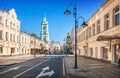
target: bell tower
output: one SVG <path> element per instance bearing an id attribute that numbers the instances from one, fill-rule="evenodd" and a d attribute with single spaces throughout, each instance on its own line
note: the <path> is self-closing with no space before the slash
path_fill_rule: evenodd
<path id="1" fill-rule="evenodd" d="M 49 36 L 48 27 L 48 23 L 46 19 L 46 15 L 45 15 L 43 20 L 41 24 L 41 40 L 46 43 L 50 42 L 49 41 Z"/>

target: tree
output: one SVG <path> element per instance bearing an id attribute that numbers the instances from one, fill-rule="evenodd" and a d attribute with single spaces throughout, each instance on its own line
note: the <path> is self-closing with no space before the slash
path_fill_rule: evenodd
<path id="1" fill-rule="evenodd" d="M 35 33 L 29 34 L 32 35 L 30 36 L 37 37 Z"/>

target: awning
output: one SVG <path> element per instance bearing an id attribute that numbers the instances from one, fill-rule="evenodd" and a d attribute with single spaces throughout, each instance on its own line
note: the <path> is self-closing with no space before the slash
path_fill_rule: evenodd
<path id="1" fill-rule="evenodd" d="M 112 36 L 104 35 L 100 35 L 99 37 L 98 35 L 97 41 L 109 41 L 115 39 L 120 39 L 120 35 L 110 35 Z"/>

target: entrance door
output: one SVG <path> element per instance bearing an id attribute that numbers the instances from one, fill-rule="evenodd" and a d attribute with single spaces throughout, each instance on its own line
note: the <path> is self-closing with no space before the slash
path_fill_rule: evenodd
<path id="1" fill-rule="evenodd" d="M 11 54 L 14 53 L 15 53 L 15 48 L 11 48 Z"/>
<path id="2" fill-rule="evenodd" d="M 108 59 L 108 48 L 104 47 L 103 48 L 103 57 L 104 59 Z"/>
<path id="3" fill-rule="evenodd" d="M 117 45 L 114 45 L 114 63 L 118 63 L 118 58 L 117 49 Z"/>

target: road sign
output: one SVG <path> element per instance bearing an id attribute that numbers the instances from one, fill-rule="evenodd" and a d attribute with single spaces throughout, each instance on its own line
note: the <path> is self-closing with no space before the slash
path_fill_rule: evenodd
<path id="1" fill-rule="evenodd" d="M 72 42 L 66 42 L 66 44 L 72 44 Z"/>

